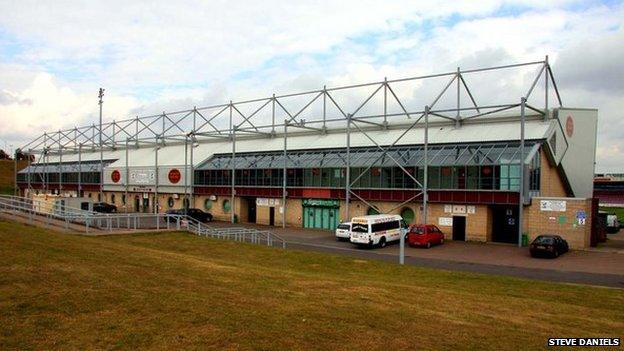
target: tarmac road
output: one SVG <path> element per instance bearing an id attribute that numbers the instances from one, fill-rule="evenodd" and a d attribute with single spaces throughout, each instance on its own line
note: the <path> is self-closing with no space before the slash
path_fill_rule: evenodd
<path id="1" fill-rule="evenodd" d="M 553 269 L 534 268 L 478 263 L 426 257 L 415 257 L 406 253 L 404 263 L 410 265 L 455 271 L 462 271 L 486 274 L 490 274 L 548 281 L 593 285 L 624 288 L 624 275 L 601 273 L 593 273 L 574 271 L 565 271 Z M 384 251 L 376 249 L 362 249 L 346 246 L 340 247 L 301 242 L 294 242 L 288 241 L 287 248 L 347 255 L 358 258 L 385 261 L 398 263 L 398 253 Z"/>
<path id="2" fill-rule="evenodd" d="M 555 259 L 540 259 L 530 257 L 528 249 L 506 244 L 478 243 L 447 241 L 442 245 L 428 249 L 405 247 L 405 264 L 456 271 L 461 271 L 508 276 L 549 281 L 624 288 L 624 252 L 606 252 L 572 251 Z M 384 248 L 366 249 L 359 248 L 348 242 L 337 241 L 332 232 L 297 228 L 280 228 L 250 225 L 244 225 L 274 232 L 287 241 L 287 249 L 294 249 L 341 254 L 359 258 L 399 263 L 399 244 L 394 244 Z"/>

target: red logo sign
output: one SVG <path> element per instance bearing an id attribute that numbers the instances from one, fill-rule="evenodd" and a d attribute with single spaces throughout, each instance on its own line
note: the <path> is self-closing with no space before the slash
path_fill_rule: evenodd
<path id="1" fill-rule="evenodd" d="M 180 180 L 181 178 L 181 174 L 179 170 L 177 169 L 173 169 L 169 171 L 168 176 L 169 181 L 173 184 L 177 184 Z"/>
<path id="2" fill-rule="evenodd" d="M 572 137 L 574 130 L 574 124 L 573 120 L 571 116 L 568 116 L 566 120 L 566 133 L 568 137 Z"/>
<path id="3" fill-rule="evenodd" d="M 118 183 L 120 181 L 121 177 L 121 175 L 119 171 L 118 170 L 114 170 L 111 174 L 111 179 L 114 183 Z"/>

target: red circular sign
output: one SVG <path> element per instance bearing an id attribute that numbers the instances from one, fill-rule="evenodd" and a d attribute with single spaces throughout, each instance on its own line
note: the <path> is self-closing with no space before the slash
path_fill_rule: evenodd
<path id="1" fill-rule="evenodd" d="M 169 171 L 168 176 L 169 181 L 173 184 L 177 184 L 180 180 L 181 178 L 181 174 L 179 170 L 177 169 L 173 169 Z"/>
<path id="2" fill-rule="evenodd" d="M 118 183 L 120 181 L 121 177 L 121 175 L 119 171 L 118 170 L 114 170 L 111 174 L 111 179 L 114 183 Z"/>
<path id="3" fill-rule="evenodd" d="M 568 116 L 566 120 L 566 133 L 568 137 L 572 137 L 574 130 L 574 124 L 573 120 L 571 116 Z"/>

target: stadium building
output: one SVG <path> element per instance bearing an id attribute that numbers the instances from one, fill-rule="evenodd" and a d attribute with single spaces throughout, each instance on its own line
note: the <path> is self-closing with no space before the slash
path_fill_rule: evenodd
<path id="1" fill-rule="evenodd" d="M 597 110 L 564 107 L 551 68 L 547 60 L 506 66 L 457 71 L 417 77 L 330 88 L 198 108 L 46 133 L 22 148 L 22 152 L 35 155 L 35 161 L 16 176 L 23 196 L 38 193 L 88 197 L 117 205 L 121 212 L 161 212 L 186 205 L 210 211 L 217 220 L 333 230 L 337 224 L 357 215 L 377 213 L 398 213 L 409 223 L 429 222 L 438 225 L 449 239 L 518 243 L 546 232 L 564 235 L 574 249 L 595 245 L 593 225 L 598 206 L 592 198 L 596 140 Z"/>

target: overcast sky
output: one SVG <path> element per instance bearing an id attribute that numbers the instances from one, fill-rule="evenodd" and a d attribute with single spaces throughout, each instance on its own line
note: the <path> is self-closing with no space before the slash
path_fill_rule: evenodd
<path id="1" fill-rule="evenodd" d="M 109 120 L 256 97 L 335 85 L 383 80 L 451 70 L 458 66 L 467 68 L 541 60 L 548 54 L 566 107 L 599 108 L 597 171 L 624 171 L 624 28 L 624 4 L 619 1 L 451 1 L 440 3 L 433 1 L 144 1 L 0 1 L 0 149 L 6 143 L 18 146 L 46 130 L 50 131 L 97 122 L 97 90 L 105 86 L 105 119 Z"/>

